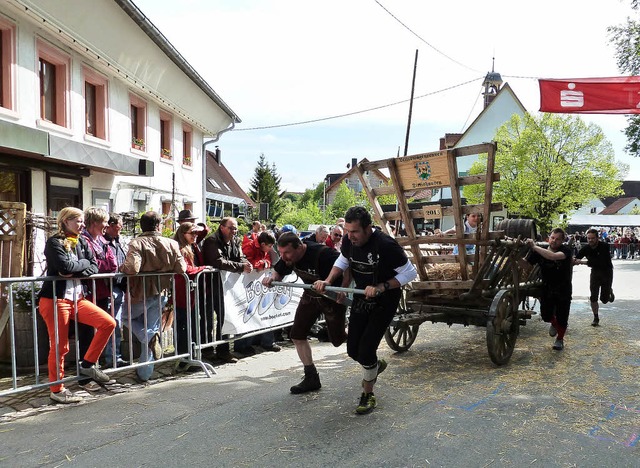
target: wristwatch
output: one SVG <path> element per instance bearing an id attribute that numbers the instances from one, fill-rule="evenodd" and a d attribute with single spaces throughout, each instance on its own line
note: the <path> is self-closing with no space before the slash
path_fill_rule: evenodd
<path id="1" fill-rule="evenodd" d="M 385 281 L 384 284 L 384 290 L 386 291 L 390 289 L 390 283 L 387 281 Z"/>

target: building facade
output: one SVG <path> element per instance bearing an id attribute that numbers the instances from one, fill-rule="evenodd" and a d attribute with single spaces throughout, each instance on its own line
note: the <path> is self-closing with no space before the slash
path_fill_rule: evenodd
<path id="1" fill-rule="evenodd" d="M 156 210 L 168 215 L 185 207 L 204 214 L 204 143 L 207 138 L 216 138 L 241 120 L 130 0 L 5 0 L 0 5 L 0 56 L 2 60 L 0 116 L 0 201 L 22 201 L 30 212 L 55 216 L 63 206 L 87 207 L 95 204 L 116 212 Z"/>

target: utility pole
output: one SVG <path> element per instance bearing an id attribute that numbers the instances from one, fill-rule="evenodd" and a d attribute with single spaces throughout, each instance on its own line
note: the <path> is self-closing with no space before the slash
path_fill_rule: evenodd
<path id="1" fill-rule="evenodd" d="M 417 67 L 418 53 L 418 48 L 415 52 L 415 57 L 413 74 L 410 103 L 409 110 L 407 127 L 405 143 L 404 156 L 407 156 L 408 152 L 408 148 L 412 115 L 412 110 L 414 98 L 415 83 Z"/>

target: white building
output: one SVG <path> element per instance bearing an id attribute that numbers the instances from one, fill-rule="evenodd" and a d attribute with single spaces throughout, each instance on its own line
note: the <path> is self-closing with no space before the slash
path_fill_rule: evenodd
<path id="1" fill-rule="evenodd" d="M 23 201 L 31 212 L 54 215 L 64 206 L 84 207 L 101 204 L 111 211 L 141 211 L 152 209 L 168 214 L 173 200 L 175 210 L 189 208 L 203 216 L 203 141 L 210 137 L 216 139 L 241 120 L 130 0 L 4 0 L 0 5 L 0 55 L 2 62 L 0 116 L 0 201 Z"/>

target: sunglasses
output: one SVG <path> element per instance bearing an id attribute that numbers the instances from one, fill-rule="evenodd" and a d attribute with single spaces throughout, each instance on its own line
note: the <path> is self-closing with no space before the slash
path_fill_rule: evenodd
<path id="1" fill-rule="evenodd" d="M 335 233 L 331 234 L 335 237 L 340 238 L 344 236 L 341 234 Z"/>

